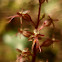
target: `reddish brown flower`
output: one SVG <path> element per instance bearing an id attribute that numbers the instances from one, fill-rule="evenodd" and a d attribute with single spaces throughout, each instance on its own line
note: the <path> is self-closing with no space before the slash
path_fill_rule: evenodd
<path id="1" fill-rule="evenodd" d="M 25 11 L 23 12 L 24 11 L 18 12 L 17 11 L 17 15 L 11 16 L 7 18 L 11 20 L 8 21 L 8 23 L 12 21 L 15 17 L 22 17 L 22 15 L 26 14 L 30 11 Z"/>
<path id="2" fill-rule="evenodd" d="M 53 42 L 53 40 L 52 40 L 48 38 L 48 39 L 44 41 L 41 45 L 41 47 L 46 47 L 50 46 Z"/>
<path id="3" fill-rule="evenodd" d="M 35 34 L 29 31 L 25 30 L 20 29 L 22 30 L 18 29 L 18 32 L 26 37 L 30 37 L 30 36 Z"/>
<path id="4" fill-rule="evenodd" d="M 42 28 L 47 27 L 51 25 L 52 24 L 55 29 L 55 26 L 53 22 L 56 21 L 58 21 L 58 19 L 53 19 L 49 16 L 48 15 L 49 18 L 43 22 L 42 26 L 37 30 L 39 30 L 44 29 Z"/>
<path id="5" fill-rule="evenodd" d="M 35 38 L 32 45 L 32 51 L 36 42 L 36 48 L 38 51 L 38 48 L 41 53 L 41 50 L 40 45 L 38 39 L 39 38 Z"/>
<path id="6" fill-rule="evenodd" d="M 25 60 L 23 61 L 29 60 L 30 62 L 30 57 L 28 56 L 32 56 L 32 53 L 27 49 L 29 48 L 25 48 L 22 52 L 20 49 L 15 49 L 19 52 L 21 53 L 17 56 L 17 60 L 16 61 L 22 62 L 23 57 Z"/>
<path id="7" fill-rule="evenodd" d="M 42 43 L 40 47 L 47 47 L 51 45 L 52 44 L 54 43 L 52 42 L 58 42 L 60 41 L 54 38 L 50 39 L 51 38 L 47 38 L 47 40 L 46 40 Z"/>
<path id="8" fill-rule="evenodd" d="M 25 11 L 23 12 L 22 10 L 21 12 L 17 12 L 17 15 L 11 16 L 7 18 L 10 19 L 7 23 L 11 22 L 15 17 L 19 17 L 19 18 L 23 17 L 21 18 L 27 21 L 30 21 L 33 25 L 35 28 L 35 23 L 32 21 L 31 16 L 27 13 L 30 11 Z"/>

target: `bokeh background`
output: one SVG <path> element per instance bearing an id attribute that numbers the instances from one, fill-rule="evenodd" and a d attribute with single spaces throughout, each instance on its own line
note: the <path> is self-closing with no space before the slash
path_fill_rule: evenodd
<path id="1" fill-rule="evenodd" d="M 34 21 L 36 23 L 37 16 L 38 12 L 38 4 L 39 4 L 38 0 L 0 0 L 0 62 L 14 62 L 16 61 L 16 57 L 18 53 L 17 51 L 16 53 L 16 48 L 18 48 L 22 50 L 26 47 L 29 47 L 27 48 L 31 49 L 32 42 L 30 42 L 29 43 L 28 38 L 24 37 L 24 36 L 19 34 L 16 36 L 17 31 L 18 33 L 18 28 L 20 28 L 20 25 L 19 18 L 16 18 L 12 20 L 9 24 L 5 23 L 8 21 L 7 18 L 8 17 L 14 15 L 16 15 L 16 13 L 21 11 L 22 9 L 26 10 L 30 10 L 30 13 L 29 13 L 31 17 Z M 40 54 L 37 55 L 37 62 L 41 62 L 41 60 L 45 60 L 48 56 L 49 60 L 49 62 L 62 62 L 62 0 L 49 0 L 49 1 L 48 3 L 44 2 L 46 3 L 42 4 L 41 10 L 42 8 L 41 12 L 41 15 L 45 13 L 47 15 L 45 16 L 50 15 L 53 19 L 57 19 L 60 21 L 54 22 L 55 26 L 56 27 L 54 32 L 55 36 L 55 38 L 59 40 L 61 42 L 55 43 L 54 44 L 54 48 L 48 47 L 48 49 L 47 47 L 45 51 Z M 45 38 L 48 37 L 52 38 L 52 34 L 53 30 L 52 25 L 51 27 L 45 28 L 41 31 L 44 35 L 45 33 Z M 30 23 L 25 23 L 25 20 L 23 23 L 23 28 L 27 27 L 31 29 L 32 31 L 33 27 L 30 27 L 32 26 L 28 24 Z M 41 23 L 40 26 L 42 23 L 41 21 Z"/>

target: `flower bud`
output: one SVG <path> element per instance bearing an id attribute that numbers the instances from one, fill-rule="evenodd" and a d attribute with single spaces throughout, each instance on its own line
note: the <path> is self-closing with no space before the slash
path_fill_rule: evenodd
<path id="1" fill-rule="evenodd" d="M 34 33 L 32 33 L 28 31 L 23 31 L 22 35 L 23 34 L 25 37 L 29 37 Z"/>
<path id="2" fill-rule="evenodd" d="M 44 41 L 40 47 L 46 47 L 50 46 L 53 42 L 53 40 L 52 40 L 48 38 L 48 39 Z"/>
<path id="3" fill-rule="evenodd" d="M 39 0 L 40 5 L 41 4 L 45 2 L 45 0 Z"/>
<path id="4" fill-rule="evenodd" d="M 44 0 L 39 0 L 40 5 L 41 4 L 45 2 L 46 1 Z M 46 0 L 47 3 L 49 1 L 47 0 Z"/>
<path id="5" fill-rule="evenodd" d="M 35 26 L 35 24 L 32 20 L 30 15 L 26 13 L 27 14 L 23 14 L 22 16 L 22 20 L 23 19 L 30 22 Z"/>
<path id="6" fill-rule="evenodd" d="M 23 14 L 22 17 L 24 20 L 28 21 L 32 21 L 31 17 L 29 17 L 31 16 L 27 14 Z"/>
<path id="7" fill-rule="evenodd" d="M 52 20 L 48 19 L 44 21 L 43 25 L 46 26 L 50 26 L 52 22 L 50 21 Z"/>

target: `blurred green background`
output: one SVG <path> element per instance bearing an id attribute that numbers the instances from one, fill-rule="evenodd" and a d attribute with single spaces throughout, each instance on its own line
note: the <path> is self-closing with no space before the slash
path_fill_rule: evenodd
<path id="1" fill-rule="evenodd" d="M 30 10 L 30 13 L 29 13 L 31 17 L 34 21 L 36 23 L 37 16 L 38 12 L 38 4 L 39 4 L 38 0 L 0 0 L 0 62 L 15 62 L 16 60 L 16 54 L 17 56 L 16 48 L 18 48 L 22 50 L 26 47 L 29 47 L 31 49 L 32 42 L 30 42 L 29 43 L 28 38 L 24 37 L 25 36 L 18 34 L 16 37 L 16 35 L 18 28 L 20 28 L 19 18 L 12 19 L 14 20 L 9 23 L 10 24 L 5 23 L 7 22 L 7 17 L 14 15 L 18 12 L 22 10 L 22 9 L 26 10 Z M 46 3 L 42 4 L 41 10 L 42 8 L 41 12 L 41 15 L 45 13 L 47 15 L 45 16 L 50 15 L 53 19 L 57 19 L 60 21 L 54 22 L 56 27 L 54 34 L 55 34 L 55 38 L 61 41 L 58 43 L 54 43 L 54 48 L 46 48 L 46 50 L 39 55 L 38 53 L 37 58 L 38 56 L 37 61 L 37 62 L 41 62 L 41 59 L 44 60 L 48 57 L 50 59 L 49 62 L 62 62 L 62 0 L 49 0 L 49 1 L 48 3 L 44 2 Z M 53 31 L 52 27 L 47 27 L 49 28 L 45 28 L 40 32 L 44 34 L 45 34 L 45 38 L 48 37 L 52 37 L 52 33 Z M 24 20 L 23 24 L 23 28 L 30 28 L 32 31 L 33 27 L 30 26 L 30 24 L 29 26 L 27 22 L 26 24 Z M 44 21 L 43 19 L 41 23 Z"/>

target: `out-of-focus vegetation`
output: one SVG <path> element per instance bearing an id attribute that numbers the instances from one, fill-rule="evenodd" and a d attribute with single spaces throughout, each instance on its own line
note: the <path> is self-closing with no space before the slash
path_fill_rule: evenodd
<path id="1" fill-rule="evenodd" d="M 31 43 L 33 42 L 29 42 L 27 38 L 22 35 L 19 35 L 19 34 L 16 36 L 17 31 L 20 26 L 19 19 L 20 18 L 16 18 L 8 24 L 5 22 L 9 21 L 7 19 L 7 17 L 14 15 L 18 12 L 22 10 L 22 9 L 26 10 L 30 10 L 30 13 L 29 13 L 34 21 L 36 23 L 38 8 L 38 0 L 0 0 L 0 62 L 12 62 L 16 60 L 16 54 L 17 56 L 16 48 L 18 48 L 22 50 L 26 47 L 32 48 L 31 47 Z M 53 54 L 53 58 L 54 62 L 62 62 L 62 1 L 60 0 L 49 0 L 49 1 L 47 4 L 46 2 L 42 5 L 41 9 L 42 8 L 41 14 L 44 14 L 45 12 L 46 16 L 49 15 L 54 19 L 58 18 L 56 19 L 60 20 L 55 23 L 56 28 L 54 34 L 55 34 L 55 38 L 61 41 L 57 44 L 58 43 L 54 43 L 54 49 L 53 47 L 52 51 L 48 50 L 47 50 L 43 53 L 42 53 L 40 57 L 42 58 L 46 58 L 47 56 L 46 57 L 42 55 L 45 53 L 47 55 L 49 51 L 50 51 L 51 56 L 48 55 L 48 57 L 51 57 L 51 58 L 50 62 L 51 62 L 52 58 L 52 56 Z M 51 27 L 49 28 L 45 28 L 41 31 L 44 35 L 45 33 L 45 38 L 47 37 L 51 37 L 52 33 L 52 29 Z M 31 28 L 31 26 L 26 24 L 27 23 L 23 22 L 24 24 L 23 28 L 24 27 L 28 27 Z M 38 62 L 39 57 L 38 56 L 37 62 Z"/>

